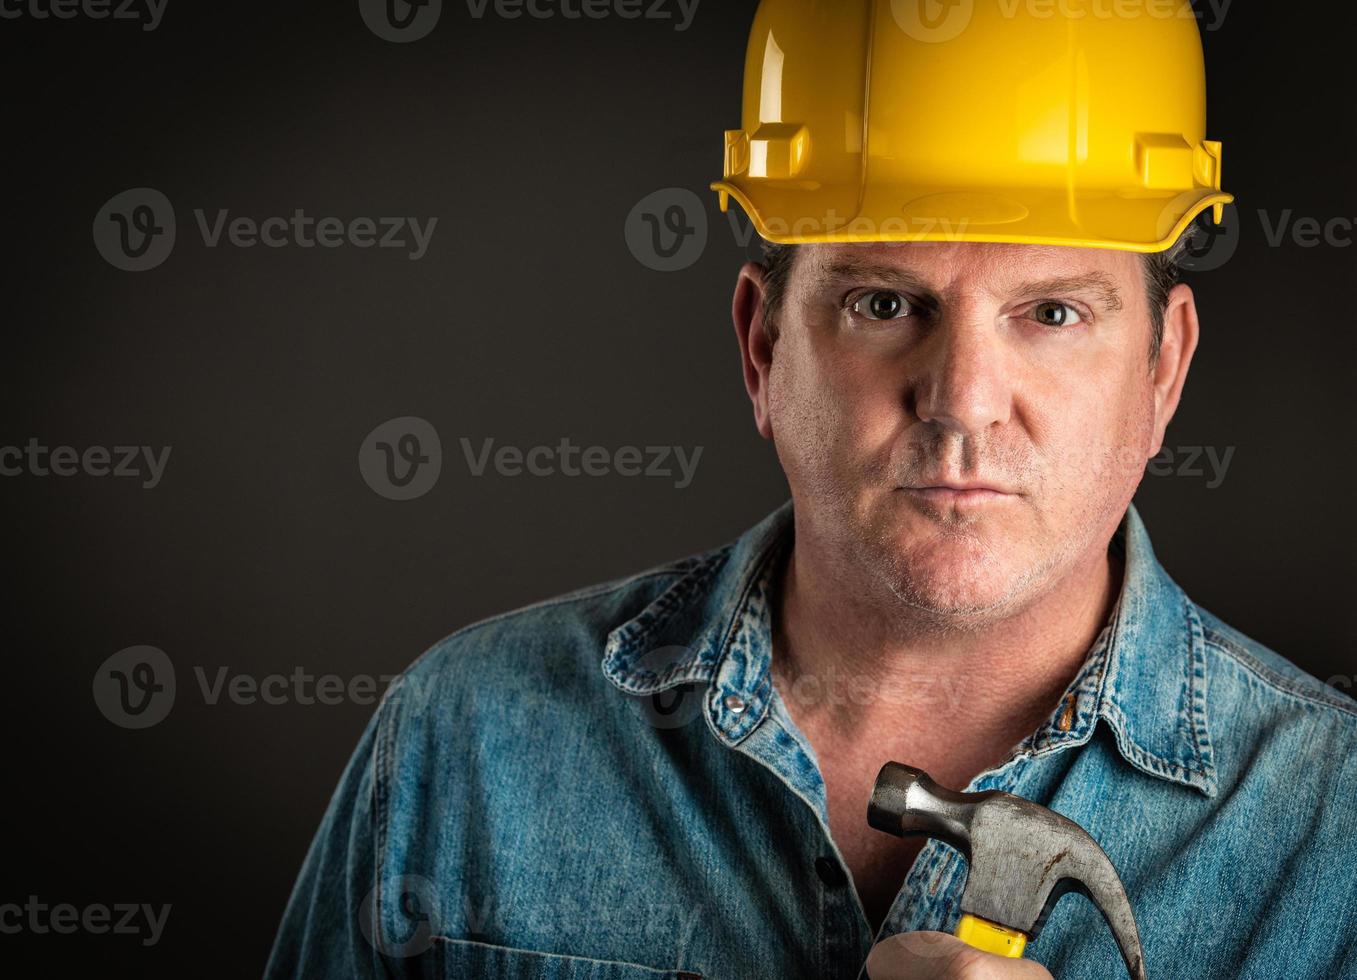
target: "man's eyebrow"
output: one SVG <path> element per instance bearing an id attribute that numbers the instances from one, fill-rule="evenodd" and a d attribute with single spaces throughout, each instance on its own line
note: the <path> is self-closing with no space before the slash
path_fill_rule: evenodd
<path id="1" fill-rule="evenodd" d="M 931 290 L 922 277 L 912 271 L 884 264 L 846 260 L 838 260 L 821 267 L 816 274 L 816 278 L 826 282 L 852 283 L 857 282 L 870 282 L 907 288 L 916 292 L 931 293 Z"/>
<path id="2" fill-rule="evenodd" d="M 1066 276 L 1025 283 L 1013 292 L 1015 296 L 1026 298 L 1052 298 L 1075 293 L 1092 292 L 1107 310 L 1118 311 L 1123 308 L 1123 300 L 1114 280 L 1103 272 L 1092 272 L 1082 275 Z"/>
<path id="3" fill-rule="evenodd" d="M 830 283 L 870 282 L 904 288 L 920 294 L 931 295 L 932 290 L 922 277 L 911 270 L 884 264 L 845 259 L 829 263 L 818 270 L 817 278 Z M 1124 308 L 1124 302 L 1114 280 L 1103 272 L 1092 272 L 1080 275 L 1062 276 L 1025 283 L 1012 293 L 1021 298 L 1039 298 L 1091 292 L 1106 309 L 1116 312 Z"/>

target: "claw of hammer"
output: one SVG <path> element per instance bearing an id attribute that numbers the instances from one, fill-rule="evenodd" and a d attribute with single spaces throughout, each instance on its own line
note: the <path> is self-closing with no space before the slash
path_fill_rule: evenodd
<path id="1" fill-rule="evenodd" d="M 938 785 L 923 771 L 896 763 L 886 763 L 877 778 L 867 814 L 871 827 L 898 836 L 925 836 L 939 839 L 960 851 L 970 866 L 961 901 L 962 917 L 974 917 L 1036 939 L 1057 900 L 1072 889 L 1086 895 L 1100 911 L 1115 937 L 1132 980 L 1146 980 L 1142 951 L 1132 909 L 1115 867 L 1095 840 L 1076 823 L 1032 801 L 996 790 L 963 794 Z"/>

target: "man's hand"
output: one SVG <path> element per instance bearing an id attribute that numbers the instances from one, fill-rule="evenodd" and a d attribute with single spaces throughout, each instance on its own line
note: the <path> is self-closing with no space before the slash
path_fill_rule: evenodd
<path id="1" fill-rule="evenodd" d="M 921 931 L 895 935 L 876 945 L 870 953 L 866 966 L 870 980 L 1053 980 L 1052 975 L 1038 963 L 1029 960 L 1005 958 L 975 949 L 953 936 L 939 932 Z"/>

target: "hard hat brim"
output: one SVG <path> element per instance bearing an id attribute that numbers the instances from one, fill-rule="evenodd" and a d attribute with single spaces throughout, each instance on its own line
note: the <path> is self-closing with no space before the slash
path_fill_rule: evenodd
<path id="1" fill-rule="evenodd" d="M 808 182 L 759 180 L 756 199 L 736 180 L 721 180 L 709 185 L 719 193 L 722 212 L 733 197 L 749 216 L 756 231 L 767 241 L 783 244 L 897 242 L 989 242 L 1095 248 L 1150 253 L 1168 250 L 1199 214 L 1212 207 L 1216 224 L 1222 222 L 1224 206 L 1234 200 L 1233 194 L 1205 187 L 1179 192 L 1067 190 L 1016 187 L 997 190 L 879 187 L 862 196 L 852 215 L 832 211 L 816 216 L 807 205 L 808 199 L 855 200 L 859 188 L 827 188 Z"/>

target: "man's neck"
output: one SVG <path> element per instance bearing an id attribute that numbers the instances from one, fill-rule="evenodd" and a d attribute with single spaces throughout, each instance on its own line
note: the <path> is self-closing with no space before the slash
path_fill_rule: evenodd
<path id="1" fill-rule="evenodd" d="M 847 740 L 876 744 L 880 748 L 911 748 L 916 759 L 949 744 L 990 745 L 990 754 L 1017 743 L 1049 716 L 1107 621 L 1120 593 L 1122 560 L 1102 547 L 1067 570 L 1059 581 L 1009 615 L 952 627 L 932 614 L 908 609 L 897 599 L 868 599 L 872 591 L 839 575 L 798 536 L 785 563 L 776 594 L 773 643 L 775 683 L 796 720 L 816 742 Z"/>

